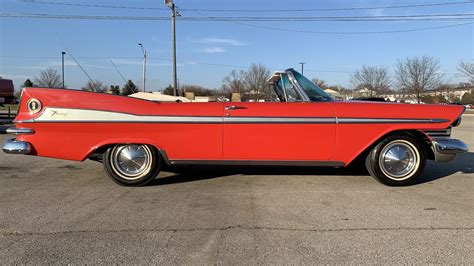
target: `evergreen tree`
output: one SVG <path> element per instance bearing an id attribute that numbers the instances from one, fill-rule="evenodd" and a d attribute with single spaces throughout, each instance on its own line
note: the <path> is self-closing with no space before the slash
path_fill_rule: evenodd
<path id="1" fill-rule="evenodd" d="M 127 81 L 127 82 L 122 89 L 122 90 L 121 94 L 126 96 L 134 93 L 138 92 L 138 89 L 136 85 L 130 80 Z"/>
<path id="2" fill-rule="evenodd" d="M 24 89 L 26 87 L 34 87 L 34 86 L 33 82 L 29 79 L 25 80 L 25 82 L 23 84 Z"/>
<path id="3" fill-rule="evenodd" d="M 120 95 L 120 86 L 118 85 L 110 85 L 110 93 L 114 95 Z"/>

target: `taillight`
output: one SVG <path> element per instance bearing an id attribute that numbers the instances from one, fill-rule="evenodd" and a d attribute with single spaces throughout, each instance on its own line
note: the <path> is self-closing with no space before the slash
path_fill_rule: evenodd
<path id="1" fill-rule="evenodd" d="M 31 98 L 27 101 L 26 106 L 27 108 L 29 113 L 31 114 L 35 114 L 41 111 L 42 107 L 42 105 L 40 101 L 38 99 L 34 98 Z"/>

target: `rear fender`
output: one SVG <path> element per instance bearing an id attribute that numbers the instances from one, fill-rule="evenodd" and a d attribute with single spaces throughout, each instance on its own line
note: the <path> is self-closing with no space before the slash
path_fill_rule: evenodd
<path id="1" fill-rule="evenodd" d="M 162 155 L 166 155 L 166 154 L 160 145 L 154 141 L 150 139 L 140 139 L 124 138 L 121 138 L 117 139 L 109 139 L 105 141 L 98 143 L 90 148 L 86 155 L 82 158 L 82 160 L 86 160 L 87 159 L 95 154 L 103 153 L 108 147 L 113 146 L 119 144 L 144 144 L 152 146 L 158 150 Z"/>

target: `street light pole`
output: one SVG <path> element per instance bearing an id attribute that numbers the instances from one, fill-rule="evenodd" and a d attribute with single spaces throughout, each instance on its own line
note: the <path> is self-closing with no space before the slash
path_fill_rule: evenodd
<path id="1" fill-rule="evenodd" d="M 303 62 L 298 63 L 301 64 L 301 73 L 303 76 L 304 72 L 304 64 L 307 64 Z"/>
<path id="2" fill-rule="evenodd" d="M 143 47 L 142 43 L 137 44 L 141 47 L 144 58 L 143 67 L 143 92 L 147 91 L 145 90 L 146 86 L 145 87 L 146 83 L 145 85 L 146 79 L 146 65 L 147 55 L 146 51 Z"/>
<path id="3" fill-rule="evenodd" d="M 176 54 L 176 31 L 175 33 L 176 28 L 175 23 L 176 13 L 176 9 L 174 3 L 171 8 L 172 10 L 172 28 L 173 56 L 173 82 L 174 92 L 174 96 L 177 96 L 177 73 Z"/>
<path id="4" fill-rule="evenodd" d="M 62 87 L 64 90 L 65 86 L 65 82 L 64 69 L 64 55 L 67 53 L 63 51 L 61 52 L 62 58 Z"/>
<path id="5" fill-rule="evenodd" d="M 173 59 L 173 85 L 174 93 L 173 91 L 174 96 L 177 96 L 177 74 L 176 53 L 176 29 L 175 22 L 177 13 L 176 11 L 176 7 L 172 0 L 165 0 L 165 5 L 169 7 L 171 9 L 172 13 L 172 39 Z"/>

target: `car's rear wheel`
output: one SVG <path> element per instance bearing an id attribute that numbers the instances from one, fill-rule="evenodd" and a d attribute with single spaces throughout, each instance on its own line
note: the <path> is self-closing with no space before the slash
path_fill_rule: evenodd
<path id="1" fill-rule="evenodd" d="M 111 179 L 120 185 L 129 186 L 142 186 L 147 184 L 153 180 L 158 174 L 160 170 L 160 158 L 159 154 L 154 147 L 142 144 L 120 144 L 115 146 L 108 148 L 104 155 L 103 163 L 105 170 Z"/>
<path id="2" fill-rule="evenodd" d="M 426 161 L 426 156 L 425 151 L 421 143 L 413 136 L 409 134 L 394 134 L 380 141 L 370 152 L 367 157 L 365 162 L 368 172 L 375 178 L 382 183 L 391 186 L 400 186 L 412 183 L 423 171 Z"/>

